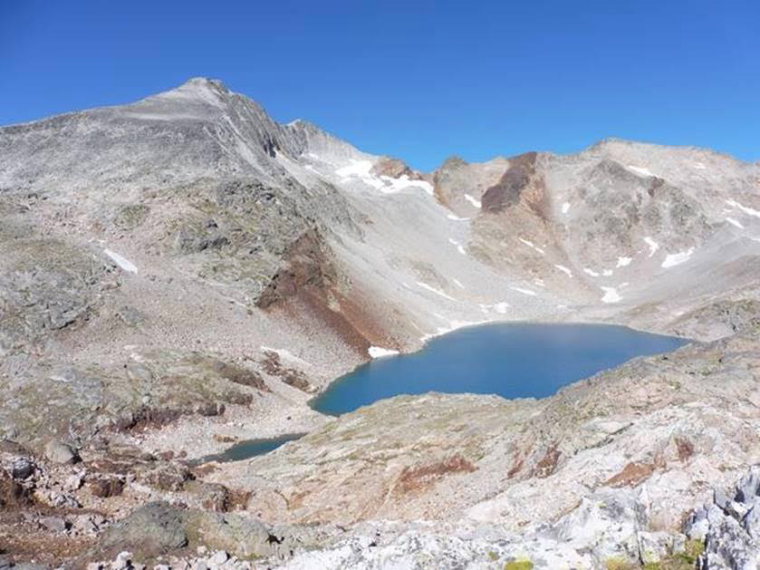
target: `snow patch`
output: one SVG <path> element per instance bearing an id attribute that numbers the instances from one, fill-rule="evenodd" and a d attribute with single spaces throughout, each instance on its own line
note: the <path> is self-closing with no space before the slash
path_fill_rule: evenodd
<path id="1" fill-rule="evenodd" d="M 452 213 L 446 215 L 449 220 L 458 221 L 469 221 L 470 219 L 471 218 L 466 218 L 460 217 Z"/>
<path id="2" fill-rule="evenodd" d="M 433 186 L 428 181 L 411 179 L 405 174 L 398 178 L 394 178 L 387 176 L 376 176 L 371 173 L 373 166 L 373 162 L 369 160 L 352 159 L 349 164 L 335 170 L 335 174 L 345 182 L 354 179 L 358 179 L 370 186 L 384 193 L 397 193 L 409 189 L 421 189 L 429 195 L 433 195 Z"/>
<path id="3" fill-rule="evenodd" d="M 420 287 L 447 299 L 454 301 L 457 301 L 455 299 L 444 292 L 429 285 L 423 282 L 417 281 L 416 284 Z"/>
<path id="4" fill-rule="evenodd" d="M 604 303 L 616 303 L 622 300 L 622 298 L 614 287 L 600 287 L 605 293 L 601 300 Z"/>
<path id="5" fill-rule="evenodd" d="M 423 343 L 432 338 L 446 334 L 465 327 L 476 326 L 489 323 L 489 320 L 473 321 L 460 321 L 456 320 L 451 322 L 449 326 L 438 328 L 435 333 L 426 335 L 420 339 Z"/>
<path id="6" fill-rule="evenodd" d="M 627 165 L 627 168 L 632 171 L 640 175 L 647 176 L 655 176 L 652 172 L 645 168 L 631 165 Z"/>
<path id="7" fill-rule="evenodd" d="M 339 168 L 335 172 L 340 178 L 361 177 L 369 177 L 373 164 L 370 160 L 365 160 L 351 159 L 351 163 L 349 165 Z"/>
<path id="8" fill-rule="evenodd" d="M 562 214 L 567 214 L 569 211 L 571 206 L 569 202 L 564 202 L 562 205 L 561 210 Z"/>
<path id="9" fill-rule="evenodd" d="M 368 349 L 368 353 L 370 357 L 374 359 L 398 355 L 400 351 L 374 346 L 370 346 Z"/>
<path id="10" fill-rule="evenodd" d="M 482 205 L 481 202 L 468 193 L 464 194 L 465 199 L 469 202 L 475 207 L 479 209 L 483 206 Z"/>
<path id="11" fill-rule="evenodd" d="M 760 211 L 747 207 L 733 200 L 726 200 L 726 203 L 731 206 L 740 209 L 744 213 L 751 216 L 760 218 Z"/>
<path id="12" fill-rule="evenodd" d="M 612 276 L 613 274 L 613 270 L 606 269 L 602 271 L 603 276 L 608 277 Z"/>
<path id="13" fill-rule="evenodd" d="M 649 247 L 650 248 L 649 255 L 650 259 L 659 249 L 659 244 L 652 239 L 652 238 L 648 236 L 643 238 L 645 242 Z"/>
<path id="14" fill-rule="evenodd" d="M 451 280 L 453 281 L 453 283 L 458 287 L 462 289 L 465 289 L 464 284 L 463 286 L 462 282 L 455 278 Z"/>
<path id="15" fill-rule="evenodd" d="M 557 264 L 555 264 L 554 267 L 561 271 L 565 273 L 570 277 L 572 278 L 573 274 L 571 270 L 565 266 Z"/>
<path id="16" fill-rule="evenodd" d="M 729 223 L 740 229 L 744 229 L 744 226 L 738 221 L 732 218 L 726 216 L 725 220 Z"/>
<path id="17" fill-rule="evenodd" d="M 385 193 L 395 193 L 412 188 L 420 188 L 428 194 L 432 196 L 434 192 L 433 186 L 429 182 L 421 180 L 411 179 L 406 174 L 397 179 L 386 176 L 380 176 L 379 178 L 385 184 L 379 189 Z"/>
<path id="18" fill-rule="evenodd" d="M 633 260 L 633 258 L 629 257 L 619 257 L 617 261 L 616 268 L 626 267 L 626 266 L 630 265 Z"/>
<path id="19" fill-rule="evenodd" d="M 484 304 L 480 304 L 479 307 L 483 313 L 487 313 L 490 311 L 495 312 L 501 314 L 506 314 L 510 305 L 505 302 L 500 302 L 492 305 Z"/>
<path id="20" fill-rule="evenodd" d="M 456 247 L 458 252 L 463 255 L 466 255 L 467 253 L 465 249 L 462 245 L 462 244 L 452 238 L 449 238 L 448 242 Z"/>
<path id="21" fill-rule="evenodd" d="M 509 288 L 517 292 L 530 296 L 535 296 L 538 294 L 537 293 L 529 289 L 522 288 L 513 286 Z"/>
<path id="22" fill-rule="evenodd" d="M 679 265 L 689 260 L 694 251 L 693 247 L 686 251 L 667 255 L 665 259 L 661 265 L 662 268 L 668 268 Z"/>
<path id="23" fill-rule="evenodd" d="M 584 273 L 585 273 L 592 277 L 599 277 L 600 275 L 599 273 L 589 268 L 585 268 L 583 269 Z"/>
<path id="24" fill-rule="evenodd" d="M 537 246 L 532 242 L 523 238 L 519 238 L 518 237 L 519 241 L 543 255 L 545 254 L 545 250 Z"/>
<path id="25" fill-rule="evenodd" d="M 138 269 L 135 265 L 124 257 L 117 253 L 109 249 L 104 249 L 104 253 L 110 258 L 123 270 L 130 273 L 137 273 Z"/>

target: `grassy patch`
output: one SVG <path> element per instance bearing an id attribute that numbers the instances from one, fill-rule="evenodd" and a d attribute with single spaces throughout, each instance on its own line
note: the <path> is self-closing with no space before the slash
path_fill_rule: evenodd
<path id="1" fill-rule="evenodd" d="M 533 570 L 534 566 L 533 562 L 529 560 L 516 560 L 505 563 L 504 570 Z"/>
<path id="2" fill-rule="evenodd" d="M 636 570 L 641 567 L 637 564 L 635 564 L 621 557 L 615 557 L 605 560 L 605 570 Z"/>

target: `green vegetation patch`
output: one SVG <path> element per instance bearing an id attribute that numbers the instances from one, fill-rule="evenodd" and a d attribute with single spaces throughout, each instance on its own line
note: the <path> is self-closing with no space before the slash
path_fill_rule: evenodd
<path id="1" fill-rule="evenodd" d="M 505 563 L 504 570 L 533 570 L 534 566 L 533 562 L 529 560 L 516 560 Z"/>

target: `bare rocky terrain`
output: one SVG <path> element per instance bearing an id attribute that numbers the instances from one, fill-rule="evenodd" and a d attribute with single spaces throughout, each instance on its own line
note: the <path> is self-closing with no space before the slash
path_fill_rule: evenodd
<path id="1" fill-rule="evenodd" d="M 0 129 L 0 461 L 0 564 L 83 567 L 100 563 L 117 568 L 167 564 L 174 568 L 541 568 L 756 568 L 760 548 L 756 523 L 759 402 L 757 391 L 760 320 L 760 167 L 704 149 L 660 146 L 609 139 L 571 157 L 533 152 L 474 165 L 453 157 L 432 173 L 418 173 L 398 159 L 369 155 L 302 120 L 279 125 L 256 103 L 215 81 L 195 78 L 178 88 L 125 106 L 89 110 Z M 477 323 L 520 320 L 602 322 L 688 337 L 696 342 L 669 355 L 636 360 L 542 400 L 506 400 L 490 396 L 438 395 L 393 398 L 336 419 L 316 413 L 306 403 L 332 380 L 374 356 L 419 349 L 430 337 Z M 195 460 L 239 441 L 294 433 L 309 433 L 270 454 L 242 462 L 198 465 Z"/>

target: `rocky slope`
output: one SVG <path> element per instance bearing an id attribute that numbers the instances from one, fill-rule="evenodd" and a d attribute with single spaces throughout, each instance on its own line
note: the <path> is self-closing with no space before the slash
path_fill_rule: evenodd
<path id="1" fill-rule="evenodd" d="M 233 482 L 242 488 L 255 489 L 255 509 L 268 521 L 355 523 L 374 520 L 427 520 L 462 526 L 495 528 L 512 537 L 511 553 L 527 555 L 536 563 L 548 568 L 599 567 L 614 557 L 652 562 L 686 544 L 683 524 L 694 510 L 711 500 L 714 488 L 729 488 L 758 458 L 757 436 L 760 425 L 757 373 L 760 356 L 757 328 L 705 346 L 691 345 L 665 356 L 635 360 L 616 369 L 571 386 L 547 400 L 504 400 L 498 397 L 437 395 L 393 398 L 342 417 L 307 436 L 268 455 L 245 462 L 219 465 L 209 480 Z"/>
<path id="2" fill-rule="evenodd" d="M 755 430 L 756 329 L 759 315 L 760 167 L 703 149 L 663 147 L 610 139 L 571 157 L 534 152 L 477 164 L 451 158 L 433 173 L 418 173 L 396 158 L 371 156 L 303 121 L 282 125 L 252 101 L 216 81 L 198 79 L 130 105 L 84 111 L 0 129 L 0 435 L 23 447 L 9 458 L 8 500 L 45 504 L 45 509 L 94 509 L 106 522 L 156 498 L 196 506 L 203 513 L 210 503 L 192 498 L 194 481 L 254 501 L 216 499 L 226 509 L 247 507 L 246 513 L 270 524 L 342 523 L 357 531 L 333 529 L 322 566 L 380 567 L 383 556 L 409 560 L 440 548 L 440 557 L 492 568 L 528 552 L 547 567 L 603 567 L 614 556 L 642 560 L 642 541 L 654 540 L 661 555 L 685 545 L 679 521 L 715 487 L 732 484 L 758 457 L 751 434 Z M 415 399 L 395 399 L 334 421 L 315 413 L 305 403 L 329 381 L 368 358 L 394 350 L 415 350 L 429 337 L 470 323 L 521 320 L 608 321 L 708 341 L 726 339 L 708 346 L 690 346 L 668 360 L 638 361 L 544 401 L 505 402 L 494 398 L 428 396 Z M 190 468 L 183 462 L 221 449 L 232 441 L 297 432 L 313 432 L 275 454 L 210 472 Z M 49 468 L 56 446 L 78 450 L 86 466 L 79 487 L 62 493 L 75 466 Z M 457 521 L 464 526 L 456 552 L 473 552 L 494 545 L 495 560 L 478 562 L 469 554 L 454 554 L 445 539 Z M 381 548 L 368 555 L 365 526 L 383 518 L 393 520 Z M 39 466 L 37 475 L 13 479 L 11 463 L 25 458 Z M 124 487 L 112 497 L 93 497 L 88 480 Z M 70 520 L 60 551 L 62 557 L 75 547 Z M 598 512 L 600 503 L 621 505 L 614 516 Z M 377 429 L 389 416 L 396 419 L 379 439 Z M 292 568 L 318 563 L 292 558 Z M 4 523 L 34 525 L 13 515 Z M 610 523 L 592 528 L 588 519 Z"/>

